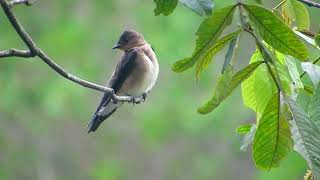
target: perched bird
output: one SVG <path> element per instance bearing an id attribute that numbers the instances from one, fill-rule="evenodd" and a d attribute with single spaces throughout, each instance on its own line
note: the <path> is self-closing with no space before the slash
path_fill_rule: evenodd
<path id="1" fill-rule="evenodd" d="M 112 88 L 117 96 L 126 95 L 136 97 L 146 96 L 150 91 L 154 85 L 158 76 L 159 68 L 158 62 L 155 54 L 150 44 L 147 43 L 143 36 L 139 33 L 135 31 L 131 30 L 125 30 L 121 35 L 118 41 L 112 49 L 121 49 L 124 53 L 117 65 L 115 70 L 112 75 L 107 84 L 107 87 Z M 124 103 L 120 102 L 114 103 L 108 93 L 105 93 L 92 118 L 88 125 L 89 129 L 88 133 L 96 131 L 100 124 L 112 114 Z"/>

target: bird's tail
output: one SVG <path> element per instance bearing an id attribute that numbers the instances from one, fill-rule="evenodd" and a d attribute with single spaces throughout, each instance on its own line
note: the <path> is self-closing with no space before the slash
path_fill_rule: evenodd
<path id="1" fill-rule="evenodd" d="M 122 103 L 117 103 L 115 104 L 111 102 L 109 102 L 106 106 L 99 108 L 95 114 L 93 116 L 91 120 L 88 125 L 89 131 L 88 129 L 88 133 L 93 132 L 95 132 L 103 121 L 113 114 L 117 109 L 117 108 L 121 106 Z"/>

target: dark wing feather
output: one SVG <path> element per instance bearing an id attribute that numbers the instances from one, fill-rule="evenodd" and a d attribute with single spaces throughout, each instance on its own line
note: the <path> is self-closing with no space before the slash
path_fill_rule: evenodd
<path id="1" fill-rule="evenodd" d="M 121 87 L 123 83 L 135 67 L 135 61 L 139 50 L 137 49 L 132 49 L 127 52 L 125 52 L 124 56 L 123 56 L 118 64 L 117 63 L 116 69 L 112 75 L 110 80 L 109 81 L 107 86 L 113 89 L 115 89 L 114 90 L 116 94 Z M 89 126 L 89 132 L 93 132 L 98 128 L 101 123 L 113 113 L 114 113 L 119 106 L 111 106 L 109 107 L 114 109 L 103 109 L 103 111 L 106 111 L 111 112 L 103 115 L 98 114 L 100 113 L 99 112 L 102 108 L 106 108 L 109 103 L 113 103 L 111 101 L 110 95 L 107 93 L 105 93 L 101 100 L 101 101 L 88 126 Z"/>

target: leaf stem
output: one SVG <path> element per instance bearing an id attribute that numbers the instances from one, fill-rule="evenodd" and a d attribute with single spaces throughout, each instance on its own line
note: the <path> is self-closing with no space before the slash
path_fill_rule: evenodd
<path id="1" fill-rule="evenodd" d="M 273 8 L 273 10 L 275 10 L 282 6 L 287 0 L 282 0 L 284 1 L 281 1 L 278 5 Z"/>

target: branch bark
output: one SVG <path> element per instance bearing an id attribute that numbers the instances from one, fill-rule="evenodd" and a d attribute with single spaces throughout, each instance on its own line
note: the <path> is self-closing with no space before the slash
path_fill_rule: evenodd
<path id="1" fill-rule="evenodd" d="M 13 0 L 9 2 L 9 4 L 11 7 L 15 5 L 22 4 L 26 4 L 24 5 L 30 6 L 34 3 L 29 0 Z"/>
<path id="2" fill-rule="evenodd" d="M 145 99 L 141 96 L 142 97 L 123 96 L 119 96 L 115 94 L 113 89 L 95 84 L 88 81 L 82 79 L 76 76 L 69 73 L 56 63 L 47 55 L 39 48 L 37 46 L 29 35 L 24 29 L 22 25 L 20 24 L 11 8 L 15 5 L 22 4 L 31 5 L 31 2 L 28 0 L 14 0 L 8 3 L 7 0 L 0 0 L 1 6 L 6 16 L 10 23 L 29 50 L 22 50 L 12 49 L 5 51 L 0 51 L 0 58 L 11 57 L 21 57 L 25 58 L 38 57 L 57 73 L 67 79 L 71 81 L 84 87 L 88 88 L 102 92 L 109 93 L 111 97 L 114 102 L 120 102 L 141 103 Z"/>
<path id="3" fill-rule="evenodd" d="M 313 7 L 320 8 L 320 3 L 314 2 L 310 0 L 297 0 L 311 7 Z"/>

